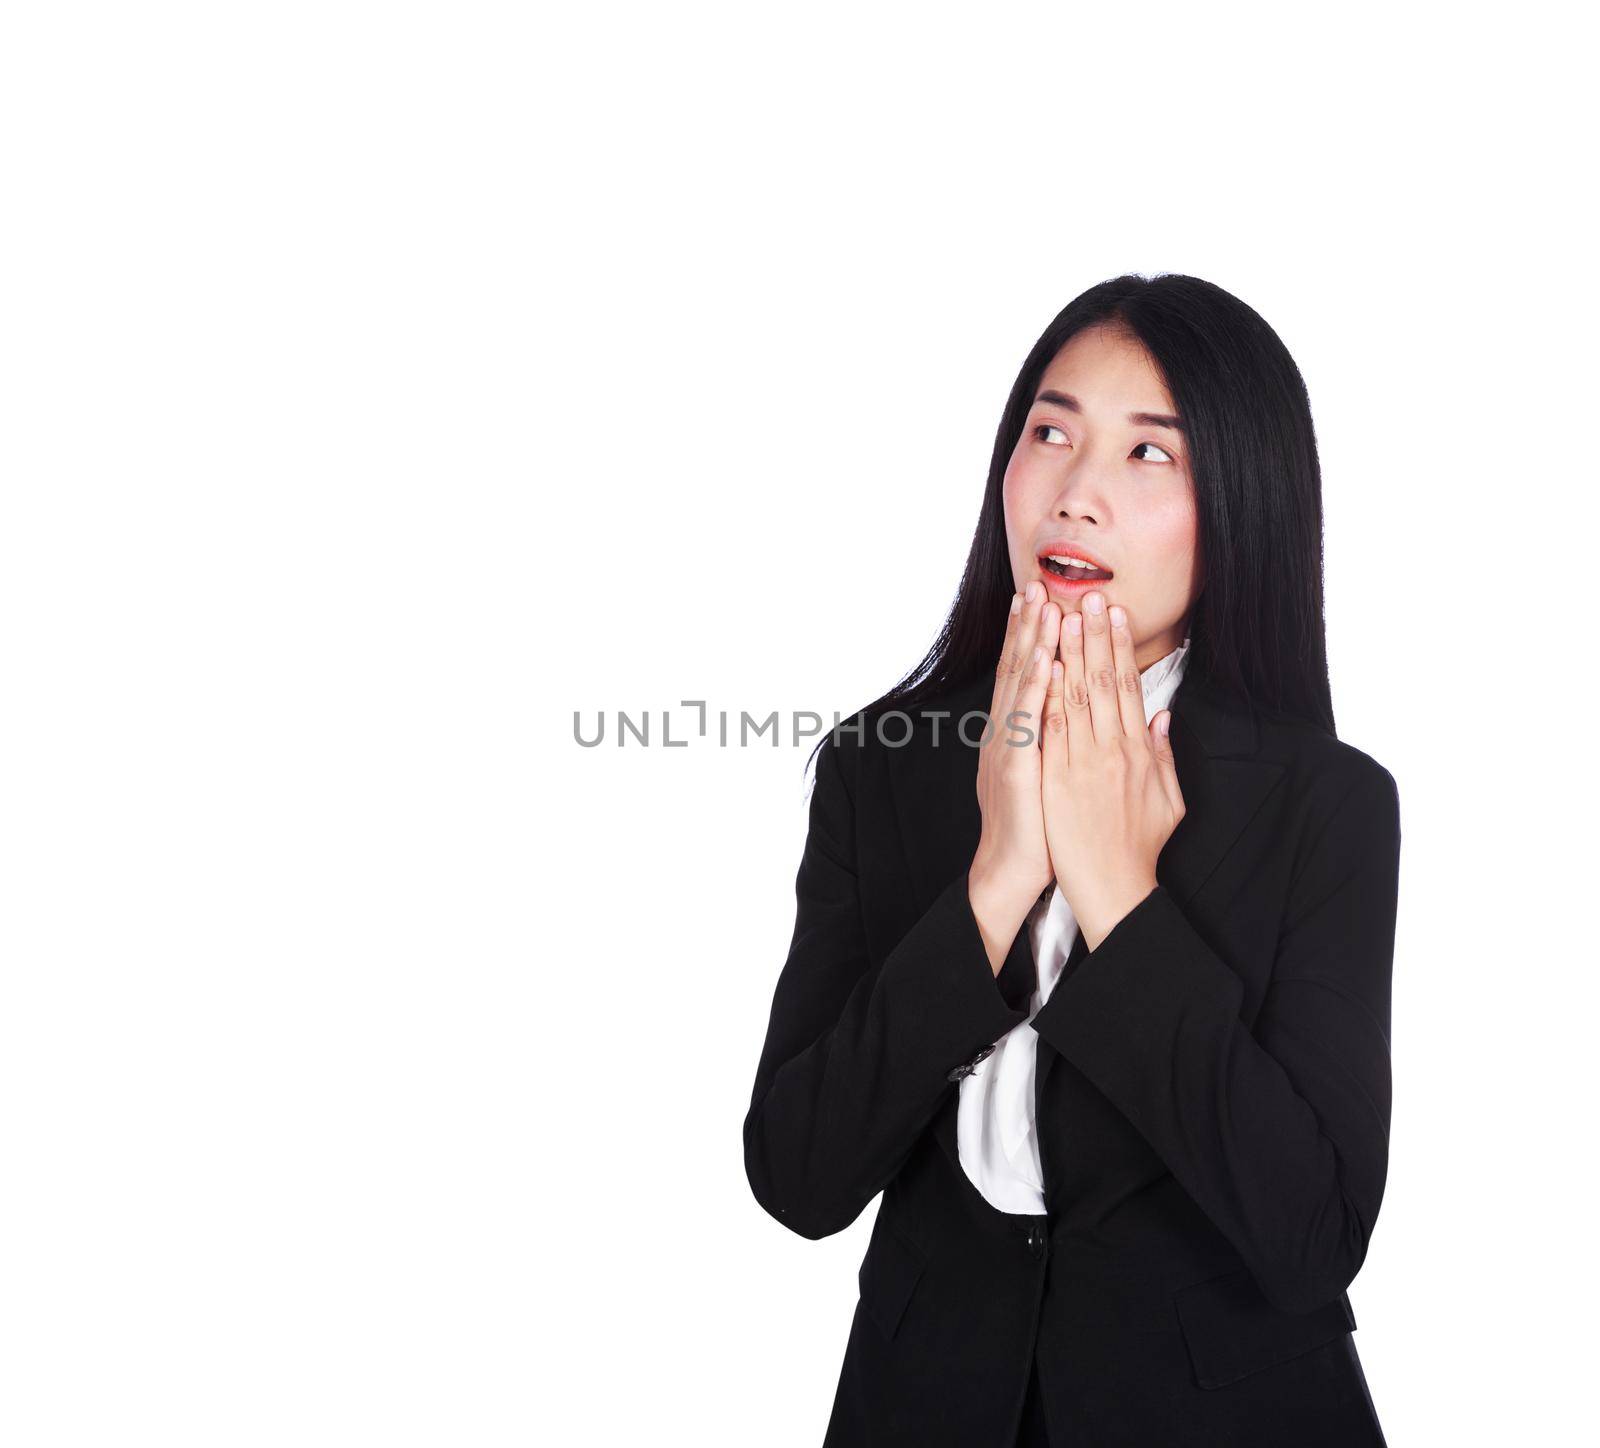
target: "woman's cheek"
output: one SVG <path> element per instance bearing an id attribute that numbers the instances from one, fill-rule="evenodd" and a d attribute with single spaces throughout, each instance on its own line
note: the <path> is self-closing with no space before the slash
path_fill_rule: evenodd
<path id="1" fill-rule="evenodd" d="M 1152 535 L 1152 542 L 1162 562 L 1158 577 L 1172 581 L 1174 597 L 1169 601 L 1174 610 L 1182 610 L 1193 597 L 1201 576 L 1198 557 L 1196 516 L 1192 503 L 1176 505 L 1159 523 L 1157 532 Z"/>
<path id="2" fill-rule="evenodd" d="M 1170 569 L 1185 578 L 1189 575 L 1189 566 L 1196 550 L 1197 532 L 1197 517 L 1192 498 L 1174 501 L 1152 520 L 1152 540 Z"/>
<path id="3" fill-rule="evenodd" d="M 1025 492 L 1009 470 L 1003 481 L 1002 497 L 1003 503 L 1003 515 L 1006 528 L 1008 551 L 1016 576 L 1020 577 L 1025 570 L 1022 565 L 1022 556 L 1025 551 L 1025 543 L 1032 537 L 1032 530 L 1024 513 L 1023 501 Z"/>

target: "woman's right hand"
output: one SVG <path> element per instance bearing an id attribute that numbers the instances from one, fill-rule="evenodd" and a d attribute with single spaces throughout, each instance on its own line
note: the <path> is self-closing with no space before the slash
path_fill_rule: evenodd
<path id="1" fill-rule="evenodd" d="M 1018 930 L 1041 893 L 1053 882 L 1054 873 L 1046 841 L 1042 800 L 1042 720 L 1050 666 L 1059 642 L 1061 617 L 1059 605 L 1045 599 L 1045 586 L 1034 580 L 1023 597 L 1014 599 L 997 668 L 988 731 L 980 748 L 977 789 L 982 819 L 981 836 L 968 877 L 969 898 L 994 971 L 998 975 Z M 1014 726 L 1007 721 L 1014 710 L 1019 714 Z"/>

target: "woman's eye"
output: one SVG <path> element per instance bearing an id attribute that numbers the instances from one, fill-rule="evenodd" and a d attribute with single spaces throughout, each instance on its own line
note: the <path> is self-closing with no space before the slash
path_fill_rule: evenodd
<path id="1" fill-rule="evenodd" d="M 1063 441 L 1067 440 L 1064 429 L 1056 425 L 1046 423 L 1035 425 L 1032 434 L 1042 442 L 1049 442 L 1048 433 L 1058 433 Z M 1163 448 L 1156 444 L 1146 442 L 1135 445 L 1135 453 L 1141 448 L 1151 448 L 1160 454 L 1160 458 L 1148 459 L 1154 461 L 1175 462 L 1175 458 Z"/>

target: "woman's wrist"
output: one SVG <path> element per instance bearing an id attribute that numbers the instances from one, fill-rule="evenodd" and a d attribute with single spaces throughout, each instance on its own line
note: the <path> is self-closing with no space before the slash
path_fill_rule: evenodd
<path id="1" fill-rule="evenodd" d="M 1018 891 L 1014 876 L 996 868 L 980 857 L 975 859 L 967 874 L 969 902 L 987 953 L 992 972 L 998 976 L 1018 932 L 1038 897 L 1036 892 Z"/>

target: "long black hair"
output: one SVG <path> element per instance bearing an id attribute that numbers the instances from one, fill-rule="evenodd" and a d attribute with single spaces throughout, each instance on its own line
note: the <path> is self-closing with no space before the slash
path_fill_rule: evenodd
<path id="1" fill-rule="evenodd" d="M 1086 327 L 1113 326 L 1137 338 L 1155 361 L 1185 430 L 1196 497 L 1202 584 L 1190 616 L 1185 676 L 1205 675 L 1242 695 L 1251 707 L 1306 722 L 1332 736 L 1335 731 L 1327 668 L 1323 588 L 1321 479 L 1311 411 L 1304 381 L 1282 340 L 1256 311 L 1226 291 L 1193 275 L 1125 275 L 1104 281 L 1080 294 L 1052 320 L 1024 360 L 999 424 L 977 527 L 953 606 L 935 641 L 919 664 L 859 715 L 865 722 L 893 709 L 909 711 L 995 672 L 1014 586 L 1003 511 L 1003 478 L 1044 372 L 1061 348 Z"/>

